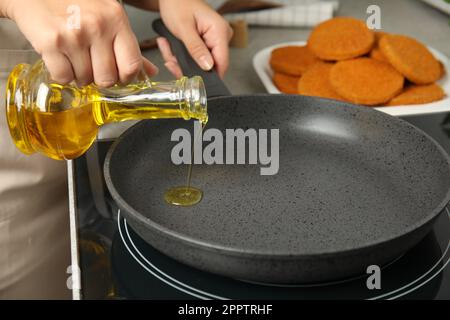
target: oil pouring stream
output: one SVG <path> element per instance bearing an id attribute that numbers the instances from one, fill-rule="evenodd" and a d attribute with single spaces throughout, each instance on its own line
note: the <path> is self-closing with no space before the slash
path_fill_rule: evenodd
<path id="1" fill-rule="evenodd" d="M 192 186 L 191 185 L 192 170 L 194 161 L 194 149 L 192 146 L 191 151 L 191 160 L 188 167 L 188 171 L 186 185 L 184 186 L 173 187 L 167 190 L 164 196 L 165 200 L 170 204 L 180 206 L 191 206 L 196 204 L 200 202 L 203 196 L 203 192 L 199 189 Z M 203 131 L 207 123 L 208 118 L 204 118 L 206 119 L 200 121 L 201 123 L 201 131 Z M 202 134 L 194 134 L 195 139 L 201 139 Z M 194 128 L 195 131 L 195 125 Z"/>

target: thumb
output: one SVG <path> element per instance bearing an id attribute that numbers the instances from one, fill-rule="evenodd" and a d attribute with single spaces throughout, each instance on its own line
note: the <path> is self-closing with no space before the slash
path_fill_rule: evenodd
<path id="1" fill-rule="evenodd" d="M 193 30 L 186 33 L 181 39 L 187 49 L 189 53 L 192 57 L 203 70 L 208 71 L 212 69 L 214 65 L 214 61 L 212 56 L 209 50 L 202 39 L 195 30 Z"/>

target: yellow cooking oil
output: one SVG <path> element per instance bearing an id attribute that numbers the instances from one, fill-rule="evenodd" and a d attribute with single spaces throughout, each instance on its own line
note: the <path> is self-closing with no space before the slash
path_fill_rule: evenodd
<path id="1" fill-rule="evenodd" d="M 29 110 L 24 110 L 24 117 L 26 119 L 26 125 L 27 135 L 19 136 L 16 144 L 32 145 L 34 149 L 38 150 L 51 158 L 59 160 L 66 159 L 73 159 L 83 155 L 95 140 L 99 127 L 92 116 L 93 104 L 87 104 L 82 106 L 68 110 L 53 112 L 40 112 L 38 108 L 34 107 Z"/>

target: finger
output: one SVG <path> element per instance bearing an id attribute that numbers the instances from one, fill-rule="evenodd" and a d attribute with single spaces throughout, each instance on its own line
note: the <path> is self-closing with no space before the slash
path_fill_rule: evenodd
<path id="1" fill-rule="evenodd" d="M 165 62 L 165 66 L 169 71 L 171 73 L 178 79 L 182 77 L 183 75 L 182 71 L 175 56 L 173 54 L 169 42 L 166 38 L 160 37 L 157 40 L 158 47 Z"/>
<path id="2" fill-rule="evenodd" d="M 86 50 L 82 50 L 72 53 L 70 53 L 69 56 L 72 66 L 74 73 L 75 79 L 78 85 L 83 86 L 87 85 L 93 82 L 93 76 L 91 59 L 90 54 L 88 49 L 84 49 Z"/>
<path id="3" fill-rule="evenodd" d="M 63 54 L 59 52 L 53 52 L 49 53 L 43 53 L 42 57 L 47 69 L 50 73 L 51 79 L 58 83 L 63 84 L 67 84 L 74 80 L 74 75 L 73 71 L 72 66 L 69 59 Z"/>
<path id="4" fill-rule="evenodd" d="M 90 52 L 92 67 L 93 77 L 96 85 L 100 87 L 109 87 L 117 83 L 118 78 L 116 62 L 112 46 L 112 42 L 105 40 L 100 40 L 95 42 L 91 47 Z"/>
<path id="5" fill-rule="evenodd" d="M 144 57 L 142 57 L 143 61 L 143 68 L 146 74 L 151 77 L 157 75 L 159 71 L 158 67 L 154 65 L 154 64 Z"/>
<path id="6" fill-rule="evenodd" d="M 222 42 L 221 41 L 218 45 L 213 48 L 211 52 L 215 62 L 215 67 L 217 72 L 221 78 L 223 78 L 228 68 L 229 64 L 229 50 L 228 43 Z"/>
<path id="7" fill-rule="evenodd" d="M 207 47 L 211 49 L 211 53 L 213 57 L 215 65 L 215 68 L 220 77 L 223 78 L 229 65 L 229 42 L 233 34 L 233 31 L 228 22 L 221 27 L 220 26 L 213 32 L 208 32 L 203 36 L 205 40 Z"/>
<path id="8" fill-rule="evenodd" d="M 163 58 L 165 62 L 173 62 L 178 63 L 177 59 L 176 58 L 173 54 L 171 49 L 169 41 L 166 38 L 160 37 L 158 38 L 157 39 L 157 44 Z"/>
<path id="9" fill-rule="evenodd" d="M 178 79 L 182 77 L 183 75 L 182 71 L 180 67 L 177 63 L 170 61 L 165 63 L 165 67 Z"/>
<path id="10" fill-rule="evenodd" d="M 125 28 L 116 35 L 114 42 L 114 52 L 116 60 L 118 72 L 119 79 L 121 83 L 125 84 L 130 82 L 142 69 L 143 65 L 143 61 L 140 49 L 137 41 L 132 31 L 128 28 Z"/>
<path id="11" fill-rule="evenodd" d="M 211 70 L 214 66 L 214 61 L 209 50 L 208 49 L 203 40 L 198 34 L 196 30 L 193 28 L 189 29 L 181 35 L 181 39 L 190 54 L 197 63 L 203 70 L 207 71 Z"/>

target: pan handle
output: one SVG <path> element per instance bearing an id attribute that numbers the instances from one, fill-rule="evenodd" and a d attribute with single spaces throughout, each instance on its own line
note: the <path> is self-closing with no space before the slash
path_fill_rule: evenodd
<path id="1" fill-rule="evenodd" d="M 231 94 L 223 82 L 218 75 L 216 71 L 213 70 L 209 71 L 205 71 L 200 68 L 197 63 L 193 60 L 182 42 L 175 37 L 165 26 L 161 19 L 156 19 L 152 25 L 153 29 L 160 35 L 167 38 L 182 70 L 184 75 L 189 77 L 196 76 L 201 76 L 204 80 L 208 97 L 224 96 L 231 95 Z"/>

